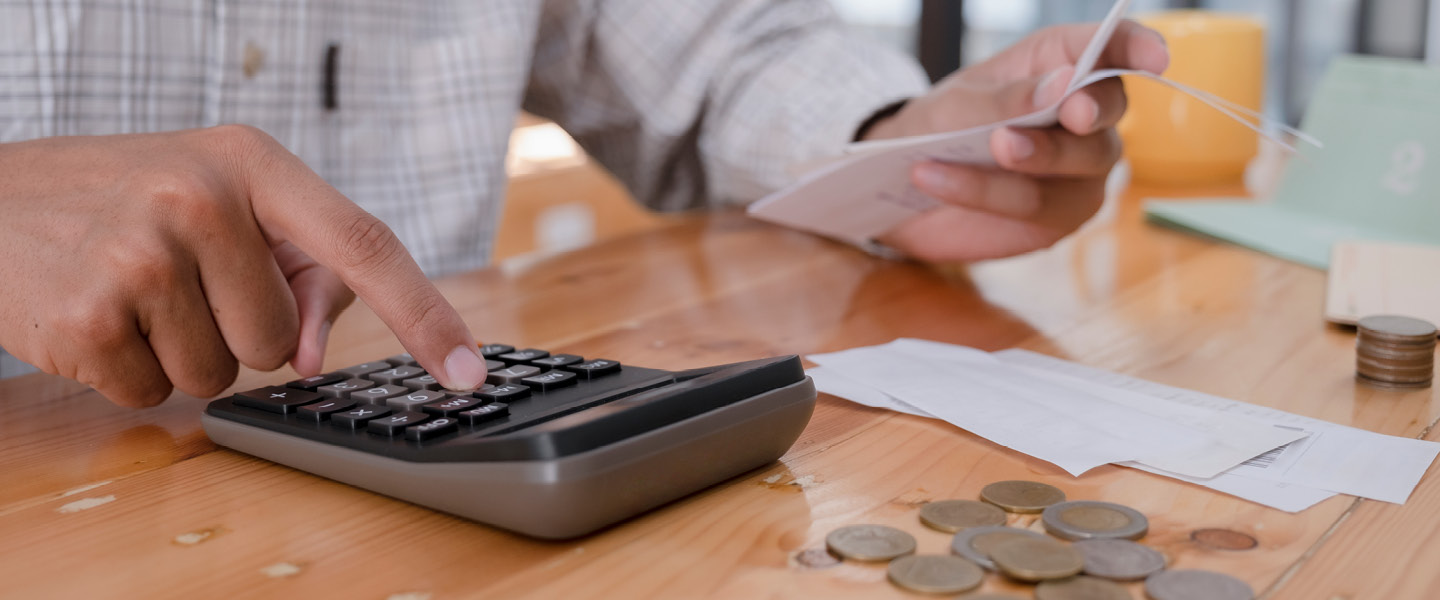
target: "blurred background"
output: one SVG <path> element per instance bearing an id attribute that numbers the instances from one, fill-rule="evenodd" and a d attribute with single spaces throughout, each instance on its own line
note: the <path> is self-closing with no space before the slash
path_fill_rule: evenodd
<path id="1" fill-rule="evenodd" d="M 1243 14 L 1257 18 L 1266 24 L 1268 49 L 1266 115 L 1297 124 L 1311 90 L 1332 57 L 1342 52 L 1422 59 L 1440 66 L 1440 0 L 1136 0 L 1129 14 L 1136 15 L 1170 9 L 1205 9 Z M 847 21 L 860 32 L 917 55 L 934 78 L 994 54 L 1035 29 L 1054 24 L 1101 20 L 1114 0 L 831 0 Z"/>
<path id="2" fill-rule="evenodd" d="M 1265 38 L 1263 112 L 1270 118 L 1298 125 L 1313 88 L 1332 58 L 1344 52 L 1426 60 L 1440 68 L 1440 0 L 1134 0 L 1131 16 L 1173 9 L 1203 9 L 1245 15 L 1263 22 Z M 555 124 L 528 116 L 521 119 L 512 137 L 508 168 L 510 180 L 505 219 L 496 242 L 495 259 L 502 260 L 534 253 L 547 254 L 662 225 L 667 218 L 638 208 L 619 184 L 592 160 Z M 983 60 L 1035 30 L 1053 24 L 1101 20 L 1115 0 L 830 0 L 855 31 L 917 56 L 935 79 L 962 66 Z"/>

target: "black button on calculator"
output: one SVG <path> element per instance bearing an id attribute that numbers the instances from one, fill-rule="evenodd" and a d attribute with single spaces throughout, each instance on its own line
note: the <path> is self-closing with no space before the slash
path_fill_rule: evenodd
<path id="1" fill-rule="evenodd" d="M 505 362 L 495 379 L 473 392 L 446 391 L 409 356 L 399 355 L 292 382 L 301 387 L 264 387 L 210 402 L 202 419 L 208 434 L 218 444 L 404 500 L 539 537 L 568 538 L 582 535 L 779 458 L 800 434 L 813 409 L 815 392 L 797 357 L 782 357 L 682 371 L 650 369 L 539 349 L 493 344 L 481 348 L 486 359 Z"/>
<path id="2" fill-rule="evenodd" d="M 321 400 L 322 396 L 316 393 L 293 388 L 272 386 L 240 393 L 235 396 L 235 401 L 238 405 L 279 414 L 288 414 L 294 412 L 300 406 Z"/>

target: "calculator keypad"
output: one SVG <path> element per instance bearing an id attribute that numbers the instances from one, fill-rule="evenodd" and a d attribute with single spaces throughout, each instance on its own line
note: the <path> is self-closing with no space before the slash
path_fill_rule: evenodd
<path id="1" fill-rule="evenodd" d="M 351 410 L 333 414 L 330 421 L 336 425 L 352 429 L 362 429 L 369 421 L 389 415 L 392 411 L 388 407 L 366 404 L 360 404 Z"/>
<path id="2" fill-rule="evenodd" d="M 352 378 L 341 382 L 321 387 L 317 391 L 322 395 L 333 398 L 350 398 L 354 392 L 377 386 L 376 382 L 368 379 Z"/>
<path id="3" fill-rule="evenodd" d="M 620 363 L 607 360 L 589 360 L 574 354 L 552 354 L 545 350 L 492 344 L 480 347 L 490 373 L 486 383 L 478 390 L 466 392 L 447 391 L 408 354 L 401 354 L 286 383 L 285 387 L 273 386 L 239 393 L 232 397 L 234 404 L 312 423 L 314 427 L 335 428 L 373 437 L 425 442 L 459 432 L 488 427 L 510 415 L 511 402 L 543 402 L 532 406 L 544 407 L 544 394 L 621 371 Z"/>
<path id="4" fill-rule="evenodd" d="M 369 433 L 392 437 L 402 434 L 405 428 L 426 421 L 431 416 L 424 413 L 411 411 L 405 411 L 374 419 L 367 424 Z"/>

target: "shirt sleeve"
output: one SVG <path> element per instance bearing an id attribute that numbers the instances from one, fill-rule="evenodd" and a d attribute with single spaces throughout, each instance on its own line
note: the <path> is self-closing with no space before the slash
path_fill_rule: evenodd
<path id="1" fill-rule="evenodd" d="M 929 82 L 913 58 L 847 31 L 827 0 L 550 0 L 544 7 L 524 105 L 527 111 L 556 120 L 590 153 L 622 180 L 642 203 L 659 210 L 681 210 L 708 205 L 750 202 L 789 183 L 795 166 L 838 153 L 868 117 L 892 103 L 924 93 Z"/>

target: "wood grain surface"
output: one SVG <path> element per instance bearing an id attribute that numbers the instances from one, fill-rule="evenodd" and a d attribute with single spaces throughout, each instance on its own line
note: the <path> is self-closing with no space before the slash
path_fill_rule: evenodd
<path id="1" fill-rule="evenodd" d="M 934 499 L 974 498 L 986 483 L 1028 478 L 1060 486 L 1072 498 L 1123 502 L 1149 515 L 1152 533 L 1143 541 L 1165 552 L 1174 567 L 1214 569 L 1243 578 L 1263 595 L 1289 599 L 1432 598 L 1440 559 L 1440 485 L 1432 472 L 1405 506 L 1337 497 L 1296 515 L 1283 513 L 1192 485 L 1117 467 L 1103 467 L 1078 478 L 942 423 L 866 408 L 823 395 L 804 436 L 782 460 L 589 537 L 565 543 L 538 542 L 218 448 L 208 441 L 197 422 L 205 401 L 178 395 L 154 410 L 120 409 L 79 385 L 43 374 L 0 383 L 0 597 L 295 598 L 907 598 L 885 581 L 883 566 L 834 562 L 822 552 L 825 533 L 845 524 L 882 522 L 914 533 L 923 552 L 946 552 L 950 536 L 920 526 L 917 506 Z M 1115 198 L 1087 229 L 1044 252 L 967 267 L 940 268 L 874 259 L 853 249 L 725 213 L 695 216 L 564 255 L 519 257 L 438 283 L 481 338 L 673 370 L 780 354 L 807 354 L 915 337 L 991 349 L 1024 347 L 1103 368 L 1389 434 L 1430 438 L 1440 407 L 1435 391 L 1380 392 L 1353 383 L 1353 334 L 1323 324 L 1323 272 L 1147 225 L 1136 192 Z M 335 327 L 326 365 L 337 367 L 399 352 L 400 346 L 369 310 L 357 305 Z M 1260 544 L 1244 552 L 1197 545 L 1189 535 L 1199 528 L 1224 528 L 1253 536 Z M 285 381 L 293 374 L 245 372 L 235 389 Z M 1029 597 L 1027 589 L 990 576 L 985 587 Z M 1012 516 L 1012 524 L 1032 527 L 1033 517 Z"/>

